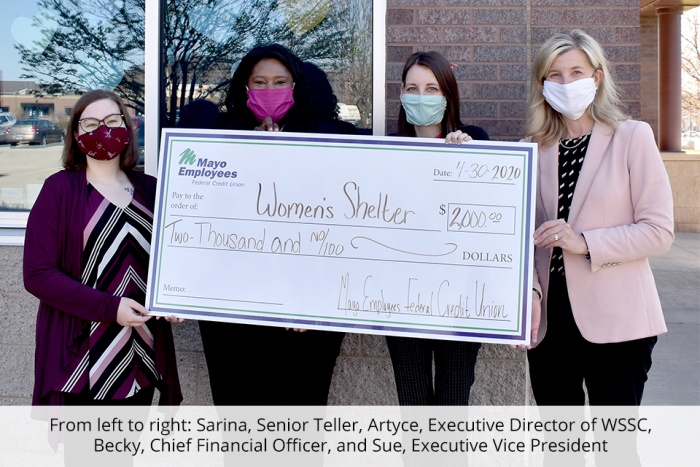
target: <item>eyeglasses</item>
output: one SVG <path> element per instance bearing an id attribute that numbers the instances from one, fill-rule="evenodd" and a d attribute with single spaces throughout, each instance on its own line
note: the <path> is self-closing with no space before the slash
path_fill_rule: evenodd
<path id="1" fill-rule="evenodd" d="M 122 126 L 123 122 L 123 114 L 112 114 L 107 116 L 103 119 L 91 118 L 86 118 L 79 120 L 79 124 L 81 129 L 85 132 L 92 132 L 99 128 L 102 123 L 109 128 L 117 128 Z"/>

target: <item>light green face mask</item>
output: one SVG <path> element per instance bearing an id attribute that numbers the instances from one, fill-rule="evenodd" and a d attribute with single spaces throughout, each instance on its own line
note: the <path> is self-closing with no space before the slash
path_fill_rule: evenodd
<path id="1" fill-rule="evenodd" d="M 429 95 L 407 94 L 402 94 L 401 99 L 401 103 L 406 113 L 408 123 L 418 126 L 426 126 L 439 124 L 443 119 L 447 103 L 446 98 L 441 95 Z"/>

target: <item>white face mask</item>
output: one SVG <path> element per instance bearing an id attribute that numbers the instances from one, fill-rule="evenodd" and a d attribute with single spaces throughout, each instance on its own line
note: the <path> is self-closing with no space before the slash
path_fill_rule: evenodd
<path id="1" fill-rule="evenodd" d="M 570 120 L 578 120 L 585 112 L 594 99 L 597 89 L 593 78 L 585 78 L 565 84 L 560 84 L 555 82 L 544 80 L 543 95 L 551 107 Z"/>

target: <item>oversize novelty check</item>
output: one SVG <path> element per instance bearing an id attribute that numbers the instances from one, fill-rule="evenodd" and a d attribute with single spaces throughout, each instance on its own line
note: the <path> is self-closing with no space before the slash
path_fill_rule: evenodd
<path id="1" fill-rule="evenodd" d="M 536 146 L 528 143 L 472 142 L 459 146 L 421 138 L 347 137 L 302 134 L 187 130 L 163 130 L 147 305 L 157 315 L 288 327 L 500 343 L 528 343 L 531 304 Z"/>

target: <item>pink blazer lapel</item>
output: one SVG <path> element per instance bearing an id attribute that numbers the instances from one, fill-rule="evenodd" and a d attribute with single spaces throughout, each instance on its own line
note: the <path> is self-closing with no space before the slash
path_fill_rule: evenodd
<path id="1" fill-rule="evenodd" d="M 538 177 L 540 204 L 544 209 L 545 217 L 544 221 L 555 219 L 557 218 L 557 207 L 558 201 L 557 197 L 558 191 L 558 144 L 544 148 L 540 147 L 538 154 Z"/>
<path id="2" fill-rule="evenodd" d="M 610 127 L 604 124 L 598 122 L 594 125 L 589 144 L 577 183 L 569 214 L 568 223 L 574 226 L 578 215 L 604 159 L 608 153 L 607 151 L 615 131 Z"/>

